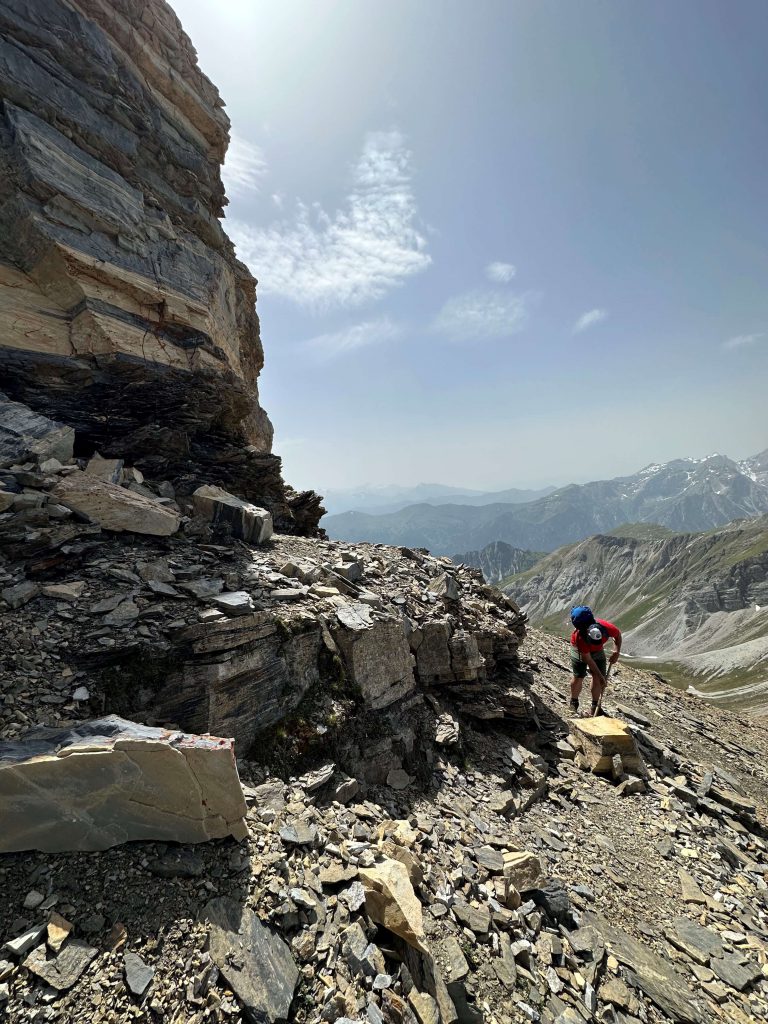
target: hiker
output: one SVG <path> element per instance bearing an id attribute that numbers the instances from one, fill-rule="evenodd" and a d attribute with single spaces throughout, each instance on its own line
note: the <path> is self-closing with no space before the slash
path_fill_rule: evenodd
<path id="1" fill-rule="evenodd" d="M 592 677 L 592 702 L 591 717 L 602 713 L 601 702 L 607 682 L 607 665 L 604 647 L 610 638 L 614 641 L 615 649 L 609 659 L 610 665 L 614 665 L 619 659 L 622 642 L 622 635 L 618 627 L 608 621 L 596 619 L 591 609 L 587 606 L 574 606 L 571 611 L 571 621 L 574 627 L 571 637 L 571 659 L 573 674 L 571 686 L 571 708 L 574 713 L 578 713 L 580 696 L 584 679 L 588 670 Z"/>

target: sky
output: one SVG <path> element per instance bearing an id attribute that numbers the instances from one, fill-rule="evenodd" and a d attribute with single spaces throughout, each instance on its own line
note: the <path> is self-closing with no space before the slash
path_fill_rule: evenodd
<path id="1" fill-rule="evenodd" d="M 479 489 L 557 485 L 631 473 L 649 463 L 719 452 L 741 459 L 768 447 L 768 60 L 768 5 L 762 0 L 643 0 L 643 4 L 596 0 L 321 0 L 171 0 L 231 118 L 233 136 L 223 175 L 230 200 L 224 225 L 255 276 L 266 364 L 259 385 L 289 483 L 314 489 L 435 482 Z"/>

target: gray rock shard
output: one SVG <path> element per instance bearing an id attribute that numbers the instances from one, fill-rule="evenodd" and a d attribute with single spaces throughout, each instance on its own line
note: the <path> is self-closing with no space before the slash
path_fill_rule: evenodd
<path id="1" fill-rule="evenodd" d="M 279 1024 L 288 1020 L 289 1011 L 298 979 L 298 970 L 287 944 L 261 922 L 251 910 L 226 897 L 220 897 L 210 901 L 203 910 L 203 916 L 210 924 L 210 954 L 227 982 L 243 1004 L 247 1019 L 257 1024 Z"/>
<path id="2" fill-rule="evenodd" d="M 233 535 L 248 543 L 256 545 L 264 543 L 271 538 L 273 531 L 272 515 L 266 510 L 234 496 L 220 487 L 212 485 L 203 485 L 192 494 L 196 512 L 215 524 L 226 523 L 231 526 Z"/>
<path id="3" fill-rule="evenodd" d="M 35 459 L 41 462 L 54 458 L 63 463 L 72 458 L 75 432 L 72 427 L 65 426 L 33 411 L 23 404 L 11 400 L 0 391 L 0 467 L 5 467 Z"/>
<path id="4" fill-rule="evenodd" d="M 128 841 L 148 839 L 192 843 L 231 835 L 239 840 L 246 836 L 246 807 L 236 768 L 233 740 L 192 735 L 139 725 L 113 715 L 66 730 L 38 729 L 19 742 L 0 744 L 0 816 L 3 822 L 0 853 L 35 849 L 48 852 L 103 850 Z"/>
<path id="5" fill-rule="evenodd" d="M 23 966 L 59 991 L 67 990 L 75 984 L 99 951 L 82 940 L 73 939 L 56 956 L 49 956 L 44 944 L 35 949 L 24 962 Z"/>

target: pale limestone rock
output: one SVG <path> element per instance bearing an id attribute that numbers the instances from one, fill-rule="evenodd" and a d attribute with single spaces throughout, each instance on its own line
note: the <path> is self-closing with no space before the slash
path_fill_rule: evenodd
<path id="1" fill-rule="evenodd" d="M 503 853 L 503 873 L 506 884 L 522 893 L 537 887 L 542 878 L 542 871 L 539 859 L 532 853 L 528 851 L 514 851 Z"/>
<path id="2" fill-rule="evenodd" d="M 271 538 L 273 531 L 272 517 L 269 511 L 242 500 L 216 485 L 203 485 L 193 492 L 193 500 L 196 512 L 214 524 L 227 523 L 232 527 L 233 535 L 243 540 L 247 543 L 256 545 L 264 543 Z"/>
<path id="3" fill-rule="evenodd" d="M 245 803 L 235 767 L 233 741 L 145 727 L 111 716 L 66 730 L 38 729 L 19 742 L 0 744 L 0 804 L 3 820 L 0 853 L 34 849 L 49 852 L 103 850 L 127 841 L 148 839 L 189 843 L 232 835 L 237 839 L 245 838 Z"/>
<path id="4" fill-rule="evenodd" d="M 422 993 L 413 988 L 408 995 L 409 1002 L 415 1014 L 419 1024 L 440 1024 L 440 1017 L 438 1005 L 434 998 L 427 993 Z"/>
<path id="5" fill-rule="evenodd" d="M 75 602 L 81 597 L 86 585 L 86 581 L 73 581 L 69 583 L 43 585 L 42 590 L 43 596 L 57 600 L 69 602 Z"/>
<path id="6" fill-rule="evenodd" d="M 125 531 L 156 536 L 168 536 L 177 532 L 180 524 L 179 514 L 166 508 L 154 501 L 125 488 L 99 480 L 84 473 L 75 473 L 59 482 L 51 493 L 57 502 L 96 523 L 105 529 L 120 532 Z"/>
<path id="7" fill-rule="evenodd" d="M 575 719 L 571 721 L 571 733 L 575 743 L 580 751 L 584 765 L 595 773 L 612 773 L 614 755 L 620 755 L 625 772 L 641 776 L 645 774 L 645 766 L 636 744 L 634 737 L 626 722 L 605 716 L 598 716 L 593 718 Z"/>
<path id="8" fill-rule="evenodd" d="M 56 912 L 53 911 L 47 925 L 47 943 L 49 948 L 55 953 L 59 952 L 72 931 L 73 927 L 72 923 Z"/>
<path id="9" fill-rule="evenodd" d="M 379 845 L 379 849 L 384 856 L 402 863 L 405 867 L 412 885 L 417 886 L 421 884 L 423 880 L 423 872 L 416 855 L 409 849 L 391 840 L 382 840 Z"/>
<path id="10" fill-rule="evenodd" d="M 460 596 L 457 583 L 455 577 L 448 573 L 442 573 L 428 585 L 428 591 L 450 602 L 454 603 L 460 601 Z"/>
<path id="11" fill-rule="evenodd" d="M 341 652 L 347 672 L 351 680 L 360 690 L 365 701 L 375 710 L 385 707 L 414 690 L 416 686 L 410 649 L 401 619 L 391 618 L 372 619 L 368 605 L 352 604 L 338 608 L 336 625 L 332 628 L 333 636 Z"/>
<path id="12" fill-rule="evenodd" d="M 386 858 L 372 867 L 360 869 L 359 876 L 365 890 L 367 912 L 374 922 L 387 928 L 416 949 L 426 953 L 422 908 L 411 883 L 406 866 L 399 861 Z"/>
<path id="13" fill-rule="evenodd" d="M 422 683 L 444 682 L 453 681 L 451 662 L 451 654 L 449 644 L 452 632 L 450 622 L 446 619 L 437 619 L 423 623 L 420 629 L 421 638 L 416 651 L 416 666 L 419 678 Z"/>
<path id="14" fill-rule="evenodd" d="M 96 453 L 88 462 L 85 468 L 84 472 L 89 475 L 93 476 L 100 480 L 110 483 L 119 484 L 122 478 L 123 463 L 123 459 L 107 459 Z"/>

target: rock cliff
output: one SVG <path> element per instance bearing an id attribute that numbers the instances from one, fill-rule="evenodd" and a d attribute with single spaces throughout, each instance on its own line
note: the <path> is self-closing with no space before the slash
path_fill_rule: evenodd
<path id="1" fill-rule="evenodd" d="M 263 363 L 253 277 L 237 258 L 220 222 L 226 201 L 220 175 L 230 127 L 218 91 L 198 68 L 195 52 L 170 6 L 162 0 L 138 4 L 130 0 L 10 0 L 0 8 L 0 377 L 9 396 L 76 429 L 76 453 L 124 456 L 142 470 L 192 491 L 198 483 L 220 483 L 271 508 L 283 528 L 314 529 L 320 503 L 285 491 L 278 458 L 271 453 L 272 427 L 258 400 L 257 379 Z"/>

